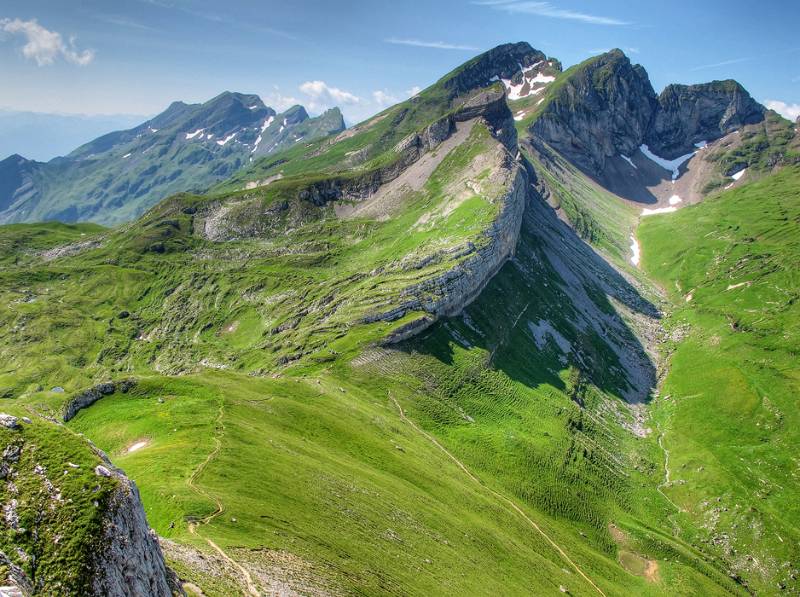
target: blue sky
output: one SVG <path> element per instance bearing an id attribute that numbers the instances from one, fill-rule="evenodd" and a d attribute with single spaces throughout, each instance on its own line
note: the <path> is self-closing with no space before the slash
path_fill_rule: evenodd
<path id="1" fill-rule="evenodd" d="M 0 10 L 0 108 L 45 112 L 154 115 L 174 100 L 204 101 L 224 90 L 259 93 L 267 104 L 281 109 L 298 102 L 316 113 L 333 104 L 340 105 L 349 121 L 357 121 L 427 85 L 477 53 L 504 42 L 523 40 L 568 65 L 615 46 L 646 67 L 657 91 L 670 82 L 690 83 L 732 77 L 744 84 L 758 101 L 783 102 L 785 114 L 800 113 L 800 40 L 796 32 L 800 14 L 799 0 L 672 0 L 668 2 L 558 0 L 539 2 L 525 0 L 333 1 L 297 0 L 291 2 L 227 0 L 223 2 L 178 0 L 3 0 Z"/>

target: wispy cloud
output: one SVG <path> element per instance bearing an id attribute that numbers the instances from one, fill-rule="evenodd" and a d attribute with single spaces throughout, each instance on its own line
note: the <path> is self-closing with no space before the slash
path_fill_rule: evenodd
<path id="1" fill-rule="evenodd" d="M 795 103 L 791 104 L 778 100 L 765 100 L 764 104 L 767 108 L 775 111 L 791 121 L 796 121 L 800 116 L 800 104 Z"/>
<path id="2" fill-rule="evenodd" d="M 98 14 L 93 17 L 99 21 L 105 23 L 122 27 L 134 29 L 151 32 L 156 32 L 161 30 L 138 22 L 123 16 L 115 15 L 106 15 Z"/>
<path id="3" fill-rule="evenodd" d="M 513 14 L 527 14 L 552 18 L 578 21 L 596 25 L 616 26 L 627 25 L 632 23 L 612 17 L 590 14 L 568 9 L 560 8 L 549 2 L 542 2 L 511 0 L 476 0 L 472 4 L 491 7 L 496 10 L 501 10 Z"/>
<path id="4" fill-rule="evenodd" d="M 384 40 L 386 43 L 398 45 L 404 45 L 418 47 L 448 50 L 476 51 L 480 49 L 474 46 L 458 44 L 454 44 L 441 41 L 427 41 L 411 38 L 389 38 Z"/>
<path id="5" fill-rule="evenodd" d="M 66 43 L 61 34 L 47 29 L 39 24 L 36 19 L 24 21 L 17 18 L 13 19 L 0 19 L 0 30 L 10 34 L 23 36 L 27 42 L 22 46 L 22 53 L 25 58 L 33 60 L 40 66 L 52 65 L 60 57 L 74 65 L 85 66 L 92 62 L 96 53 L 92 50 L 78 50 L 75 46 L 75 37 L 70 37 Z"/>
<path id="6" fill-rule="evenodd" d="M 163 0 L 139 0 L 141 2 L 164 9 L 177 11 L 207 21 L 257 33 L 262 33 L 293 40 L 298 38 L 290 32 L 264 25 L 254 21 L 244 21 L 231 18 L 225 15 L 196 10 L 171 1 Z"/>
<path id="7" fill-rule="evenodd" d="M 742 57 L 744 58 L 739 58 L 727 60 L 715 63 L 708 64 L 696 66 L 690 69 L 690 71 L 695 71 L 709 69 L 741 63 L 753 60 L 753 57 Z"/>

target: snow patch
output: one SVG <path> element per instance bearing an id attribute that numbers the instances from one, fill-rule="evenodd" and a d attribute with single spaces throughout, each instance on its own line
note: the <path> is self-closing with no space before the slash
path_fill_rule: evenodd
<path id="1" fill-rule="evenodd" d="M 128 153 L 122 156 L 123 159 L 130 157 L 132 154 L 130 153 Z"/>
<path id="2" fill-rule="evenodd" d="M 524 119 L 526 114 L 524 111 L 520 111 L 522 112 L 519 112 L 513 117 L 515 121 L 520 121 Z"/>
<path id="3" fill-rule="evenodd" d="M 695 155 L 696 152 L 689 153 L 672 160 L 668 160 L 660 157 L 652 153 L 647 144 L 641 144 L 640 149 L 646 157 L 663 168 L 672 172 L 672 181 L 676 180 L 680 175 L 680 166 L 685 162 Z"/>
<path id="4" fill-rule="evenodd" d="M 216 141 L 216 142 L 219 146 L 223 146 L 227 144 L 229 141 L 235 137 L 237 133 L 232 133 L 232 134 L 226 137 L 225 139 Z"/>
<path id="5" fill-rule="evenodd" d="M 677 205 L 677 204 L 682 202 L 682 199 L 677 195 L 672 195 L 668 200 L 670 205 Z"/>
<path id="6" fill-rule="evenodd" d="M 520 66 L 522 74 L 522 82 L 516 85 L 512 83 L 511 79 L 501 79 L 507 90 L 508 99 L 513 100 L 519 99 L 540 93 L 550 83 L 555 80 L 554 76 L 545 75 L 538 73 L 534 76 L 529 76 L 529 73 L 537 68 L 542 62 L 537 62 L 530 66 L 526 67 Z M 527 86 L 529 91 L 525 92 L 523 90 Z M 534 90 L 535 84 L 540 86 Z"/>
<path id="7" fill-rule="evenodd" d="M 620 157 L 629 163 L 634 169 L 638 169 L 636 165 L 633 162 L 631 158 L 622 154 L 620 154 Z"/>
<path id="8" fill-rule="evenodd" d="M 727 286 L 726 290 L 731 290 L 739 288 L 745 286 L 750 286 L 751 284 L 750 280 L 749 281 L 743 282 Z"/>
<path id="9" fill-rule="evenodd" d="M 158 132 L 159 129 L 154 129 L 156 128 L 149 127 L 149 129 L 151 133 L 155 133 Z"/>
<path id="10" fill-rule="evenodd" d="M 185 138 L 188 140 L 192 139 L 197 136 L 203 133 L 204 129 L 202 128 L 190 133 L 186 133 L 186 134 Z"/>
<path id="11" fill-rule="evenodd" d="M 708 144 L 707 141 L 701 141 L 699 142 L 694 144 L 695 147 L 699 149 L 703 149 L 707 147 Z"/>
<path id="12" fill-rule="evenodd" d="M 139 450 L 147 446 L 150 443 L 146 440 L 142 440 L 135 443 L 130 446 L 126 451 L 126 453 L 131 453 Z"/>
<path id="13" fill-rule="evenodd" d="M 632 264 L 638 267 L 640 260 L 640 246 L 637 240 L 634 235 L 631 235 L 631 244 L 630 246 L 632 253 L 630 260 Z"/>
<path id="14" fill-rule="evenodd" d="M 743 169 L 731 175 L 731 178 L 737 181 L 743 176 L 746 170 L 746 168 Z"/>
<path id="15" fill-rule="evenodd" d="M 273 121 L 275 116 L 271 116 L 265 120 L 261 127 L 260 132 L 251 151 L 251 153 L 255 152 L 259 145 L 262 140 L 263 134 Z"/>
<path id="16" fill-rule="evenodd" d="M 677 208 L 673 206 L 668 207 L 658 208 L 653 209 L 645 208 L 640 215 L 645 216 L 676 212 Z"/>

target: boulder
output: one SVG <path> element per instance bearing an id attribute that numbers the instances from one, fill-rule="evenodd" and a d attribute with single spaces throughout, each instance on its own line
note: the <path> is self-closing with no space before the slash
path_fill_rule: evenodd
<path id="1" fill-rule="evenodd" d="M 4 413 L 0 413 L 0 426 L 4 427 L 8 429 L 15 430 L 20 428 L 19 419 L 15 416 Z"/>

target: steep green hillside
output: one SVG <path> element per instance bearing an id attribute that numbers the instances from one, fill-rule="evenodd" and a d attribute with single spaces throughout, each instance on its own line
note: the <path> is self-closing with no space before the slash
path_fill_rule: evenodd
<path id="1" fill-rule="evenodd" d="M 639 148 L 658 101 L 643 71 L 616 50 L 558 76 L 559 63 L 523 43 L 501 46 L 470 60 L 422 93 L 349 130 L 263 157 L 204 195 L 181 193 L 164 200 L 135 221 L 112 230 L 88 225 L 35 224 L 0 227 L 0 409 L 28 415 L 79 443 L 77 432 L 91 439 L 139 484 L 148 521 L 163 539 L 163 549 L 190 594 L 217 595 L 275 593 L 385 595 L 736 595 L 793 585 L 791 553 L 797 549 L 792 412 L 796 336 L 797 170 L 787 170 L 694 207 L 640 223 L 641 269 L 628 258 L 640 208 L 616 195 L 543 135 L 525 110 L 548 114 L 548 134 L 611 138 L 619 145 L 593 146 L 592 166 L 614 168 L 622 147 Z M 24 565 L 7 524 L 2 549 L 11 562 Z M 636 90 L 619 82 L 632 72 L 641 84 Z M 647 275 L 664 285 L 669 304 Z"/>
<path id="2" fill-rule="evenodd" d="M 754 590 L 770 592 L 781 586 L 796 592 L 797 555 L 800 544 L 800 502 L 797 489 L 798 402 L 800 383 L 797 370 L 800 323 L 798 300 L 800 293 L 800 170 L 796 166 L 672 215 L 645 220 L 639 228 L 643 267 L 662 283 L 674 304 L 666 325 L 671 337 L 665 347 L 671 364 L 654 413 L 660 441 L 670 455 L 663 492 L 702 529 L 695 540 L 723 560 Z"/>

